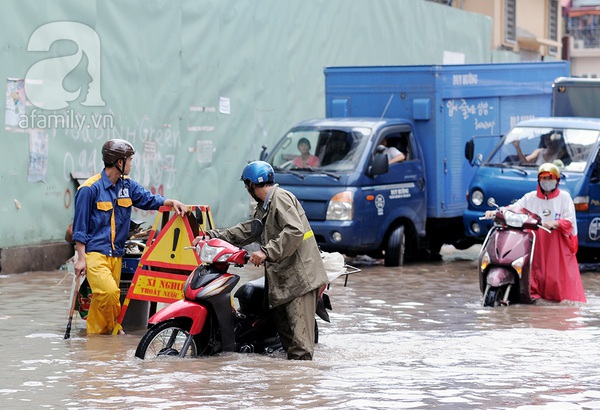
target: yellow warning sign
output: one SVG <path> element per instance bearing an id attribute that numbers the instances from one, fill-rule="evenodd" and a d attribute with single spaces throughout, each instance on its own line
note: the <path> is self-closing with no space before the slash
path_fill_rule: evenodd
<path id="1" fill-rule="evenodd" d="M 194 269 L 200 262 L 195 252 L 191 249 L 193 240 L 195 236 L 190 226 L 189 219 L 175 214 L 162 229 L 156 238 L 143 255 L 140 261 L 141 265 L 189 270 Z"/>
<path id="2" fill-rule="evenodd" d="M 161 207 L 149 235 L 146 245 L 135 273 L 117 321 L 119 325 L 113 329 L 113 335 L 118 332 L 131 299 L 168 303 L 183 299 L 183 290 L 185 282 L 188 276 L 200 263 L 199 257 L 193 249 L 184 249 L 192 246 L 192 241 L 199 232 L 214 228 L 211 212 L 209 206 L 194 205 L 188 207 L 187 213 L 182 217 L 173 212 L 173 208 L 168 206 Z"/>
<path id="3" fill-rule="evenodd" d="M 132 298 L 135 299 L 171 303 L 177 300 L 183 299 L 183 289 L 186 279 L 180 275 L 158 272 L 146 271 L 137 276 L 135 286 L 132 286 Z"/>

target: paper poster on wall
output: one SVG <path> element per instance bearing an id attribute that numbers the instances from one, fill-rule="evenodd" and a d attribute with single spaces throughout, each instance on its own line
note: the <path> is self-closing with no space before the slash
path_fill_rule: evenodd
<path id="1" fill-rule="evenodd" d="M 197 162 L 200 164 L 208 164 L 212 163 L 213 150 L 213 146 L 212 141 L 197 140 L 196 143 L 196 149 L 195 149 L 197 157 Z"/>
<path id="2" fill-rule="evenodd" d="M 22 115 L 26 115 L 26 97 L 24 85 L 24 79 L 11 79 L 7 79 L 6 94 L 5 117 L 5 129 L 11 131 L 17 131 L 22 132 L 23 130 L 19 126 L 19 122 Z"/>
<path id="3" fill-rule="evenodd" d="M 220 97 L 219 104 L 219 111 L 221 114 L 225 114 L 229 115 L 231 113 L 230 108 L 230 99 L 225 97 Z"/>
<path id="4" fill-rule="evenodd" d="M 39 130 L 29 131 L 29 149 L 30 153 L 28 179 L 29 182 L 46 182 L 48 165 L 48 136 L 46 132 Z"/>

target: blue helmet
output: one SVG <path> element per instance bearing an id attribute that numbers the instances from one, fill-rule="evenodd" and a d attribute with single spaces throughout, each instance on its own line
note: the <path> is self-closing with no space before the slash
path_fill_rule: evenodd
<path id="1" fill-rule="evenodd" d="M 274 182 L 274 171 L 272 167 L 269 163 L 262 161 L 253 161 L 248 164 L 244 169 L 241 176 L 241 180 L 245 183 L 251 182 L 256 185 L 267 182 Z"/>

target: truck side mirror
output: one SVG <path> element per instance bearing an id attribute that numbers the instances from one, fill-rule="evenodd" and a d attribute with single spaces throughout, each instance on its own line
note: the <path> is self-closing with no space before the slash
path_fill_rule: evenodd
<path id="1" fill-rule="evenodd" d="M 590 182 L 594 182 L 595 183 L 599 181 L 600 181 L 600 153 L 599 153 L 596 158 L 596 162 L 594 171 L 591 174 Z"/>
<path id="2" fill-rule="evenodd" d="M 387 156 L 384 152 L 385 148 L 382 144 L 376 147 L 376 151 L 372 159 L 367 171 L 367 175 L 370 177 L 374 177 L 375 175 L 384 174 L 388 172 L 389 168 L 389 162 Z"/>
<path id="3" fill-rule="evenodd" d="M 465 143 L 465 157 L 469 163 L 469 164 L 473 165 L 474 151 L 474 140 L 472 139 Z"/>
<path id="4" fill-rule="evenodd" d="M 265 143 L 263 146 L 262 144 L 262 149 L 260 153 L 259 158 L 261 161 L 265 161 L 268 156 L 267 147 L 267 146 Z"/>

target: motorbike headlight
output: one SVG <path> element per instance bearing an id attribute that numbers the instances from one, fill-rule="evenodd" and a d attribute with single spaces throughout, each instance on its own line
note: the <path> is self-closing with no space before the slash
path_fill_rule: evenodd
<path id="1" fill-rule="evenodd" d="M 221 257 L 217 260 L 213 259 L 226 248 L 222 247 L 215 247 L 207 245 L 203 245 L 200 255 L 200 260 L 206 263 L 220 262 L 223 257 Z M 227 259 L 226 257 L 225 260 Z"/>
<path id="2" fill-rule="evenodd" d="M 349 191 L 345 191 L 337 194 L 333 196 L 329 202 L 326 215 L 326 220 L 340 220 L 347 221 L 353 219 L 353 194 Z"/>
<path id="3" fill-rule="evenodd" d="M 511 263 L 511 265 L 515 270 L 519 276 L 520 277 L 521 277 L 523 268 L 524 260 L 524 256 L 520 257 Z"/>
<path id="4" fill-rule="evenodd" d="M 485 252 L 481 260 L 480 265 L 481 270 L 483 271 L 486 269 L 490 262 L 490 258 L 488 252 Z"/>
<path id="5" fill-rule="evenodd" d="M 528 215 L 526 214 L 518 214 L 511 211 L 506 211 L 504 214 L 505 221 L 508 226 L 510 226 L 518 228 L 522 227 L 524 223 L 528 220 Z"/>
<path id="6" fill-rule="evenodd" d="M 484 198 L 483 192 L 480 190 L 477 189 L 473 191 L 471 195 L 471 201 L 473 204 L 474 205 L 478 207 L 482 205 Z"/>

